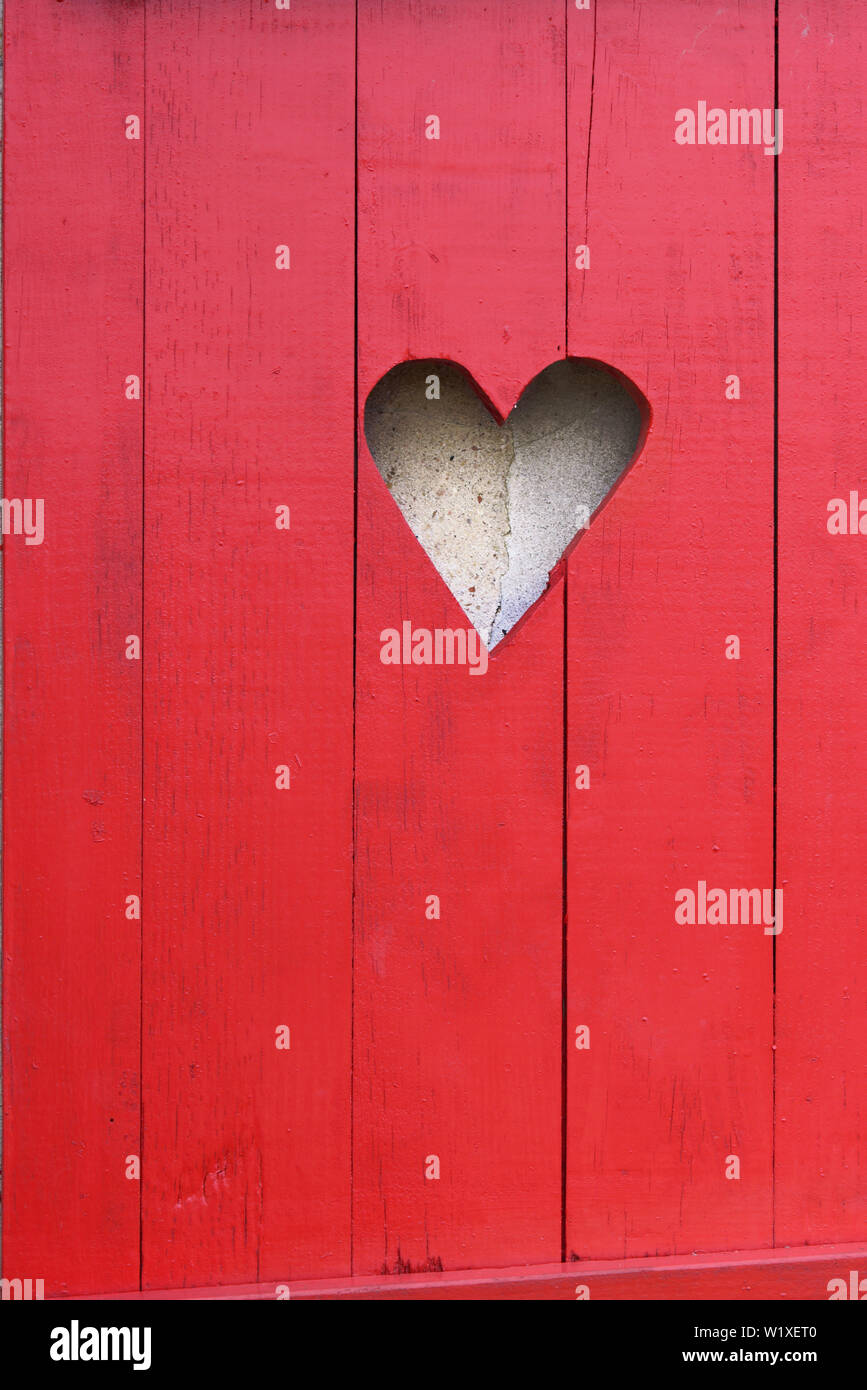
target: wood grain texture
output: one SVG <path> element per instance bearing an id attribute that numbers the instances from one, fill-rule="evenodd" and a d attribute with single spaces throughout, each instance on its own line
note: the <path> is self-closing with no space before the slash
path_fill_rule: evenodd
<path id="1" fill-rule="evenodd" d="M 405 524 L 366 448 L 359 414 L 354 1075 L 354 1270 L 365 1274 L 557 1258 L 560 1244 L 560 1176 L 562 825 L 562 599 L 559 585 L 497 648 L 485 675 L 471 676 L 466 666 L 382 665 L 380 637 L 385 628 L 466 628 L 467 620 Z M 562 5 L 492 6 L 473 0 L 457 9 L 361 0 L 358 38 L 358 224 L 359 412 L 378 379 L 399 360 L 447 358 L 465 367 L 502 417 L 537 371 L 564 353 L 564 26 Z M 425 138 L 426 117 L 440 120 L 440 140 Z M 440 898 L 440 918 L 425 917 L 430 895 Z M 424 1176 L 431 1158 L 440 1160 L 440 1178 Z"/>
<path id="2" fill-rule="evenodd" d="M 572 554 L 568 574 L 568 1086 L 567 1257 L 601 1258 L 766 1245 L 771 1239 L 772 942 L 759 926 L 677 925 L 675 891 L 698 886 L 772 889 L 773 161 L 755 146 L 684 146 L 674 142 L 675 112 L 703 100 L 721 107 L 773 107 L 774 4 L 646 6 L 615 0 L 588 13 L 569 8 L 569 247 L 590 246 L 590 268 L 569 271 L 569 353 L 599 357 L 627 373 L 645 391 L 654 416 L 642 456 Z M 741 400 L 724 398 L 728 374 L 740 376 Z M 740 1157 L 741 1180 L 725 1179 L 728 1155 Z M 740 638 L 740 661 L 725 659 L 726 638 Z M 590 1049 L 574 1047 L 579 1026 L 590 1028 Z M 574 786 L 578 766 L 589 767 L 590 789 Z"/>
<path id="3" fill-rule="evenodd" d="M 144 1114 L 144 1287 L 258 1279 L 277 1271 L 343 1273 L 349 1266 L 353 490 L 353 372 L 354 12 L 337 0 L 290 10 L 163 0 L 148 8 L 146 512 Z M 289 506 L 290 530 L 276 528 L 279 506 Z M 289 1027 L 289 1050 L 275 1046 L 279 1026 Z M 290 269 L 277 269 L 279 246 L 288 247 Z M 277 789 L 279 767 L 288 768 L 289 788 Z"/>
<path id="4" fill-rule="evenodd" d="M 867 955 L 864 948 L 864 851 L 867 823 L 862 771 L 867 753 L 863 664 L 867 627 L 863 594 L 867 568 L 867 535 L 828 533 L 829 502 L 867 494 L 863 449 L 865 344 L 863 255 L 867 156 L 864 141 L 863 71 L 867 44 L 863 7 L 848 0 L 810 1 L 790 12 L 781 9 L 779 66 L 780 104 L 786 111 L 786 144 L 779 168 L 779 551 L 778 873 L 786 895 L 787 927 L 778 945 L 777 1240 L 819 1242 L 859 1238 L 867 1226 Z"/>
<path id="5" fill-rule="evenodd" d="M 125 1177 L 125 1157 L 139 1151 L 139 921 L 125 918 L 125 897 L 140 892 L 141 766 L 141 663 L 125 657 L 126 637 L 141 632 L 141 401 L 125 399 L 125 377 L 142 372 L 142 142 L 125 139 L 125 117 L 143 112 L 142 12 L 104 0 L 64 7 L 9 0 L 5 7 L 5 498 L 44 502 L 44 540 L 28 546 L 22 534 L 4 537 L 4 1275 L 44 1279 L 48 1294 L 127 1289 L 138 1279 L 140 1185 Z"/>

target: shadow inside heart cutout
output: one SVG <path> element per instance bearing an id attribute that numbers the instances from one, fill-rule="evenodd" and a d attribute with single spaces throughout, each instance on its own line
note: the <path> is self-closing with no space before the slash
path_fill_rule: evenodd
<path id="1" fill-rule="evenodd" d="M 376 465 L 412 531 L 489 649 L 493 648 L 544 593 L 554 567 L 640 453 L 649 423 L 650 406 L 638 388 L 620 373 L 594 360 L 570 358 L 553 362 L 530 382 L 501 426 L 470 375 L 454 362 L 433 359 L 404 362 L 387 372 L 368 395 L 364 418 L 365 437 Z"/>

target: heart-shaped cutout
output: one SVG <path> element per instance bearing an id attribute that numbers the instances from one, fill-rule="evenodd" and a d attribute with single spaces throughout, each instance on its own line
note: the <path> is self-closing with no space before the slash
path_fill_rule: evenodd
<path id="1" fill-rule="evenodd" d="M 489 649 L 493 648 L 546 591 L 552 570 L 640 453 L 649 420 L 649 405 L 637 387 L 616 370 L 589 359 L 566 358 L 552 363 L 530 382 L 502 425 L 468 372 L 453 362 L 432 359 L 403 362 L 386 373 L 368 395 L 363 426 L 371 455 L 410 528 Z"/>

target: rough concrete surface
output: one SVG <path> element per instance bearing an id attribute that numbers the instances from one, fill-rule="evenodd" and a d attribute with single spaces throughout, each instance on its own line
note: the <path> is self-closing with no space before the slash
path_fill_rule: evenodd
<path id="1" fill-rule="evenodd" d="M 365 436 L 379 469 L 411 529 L 488 647 L 493 648 L 546 589 L 550 571 L 633 457 L 642 427 L 641 410 L 618 378 L 592 362 L 570 359 L 553 363 L 530 383 L 502 427 L 497 424 L 466 374 L 452 364 L 438 361 L 407 362 L 389 371 L 371 392 L 365 408 Z M 439 399 L 429 399 L 431 376 L 439 378 Z"/>

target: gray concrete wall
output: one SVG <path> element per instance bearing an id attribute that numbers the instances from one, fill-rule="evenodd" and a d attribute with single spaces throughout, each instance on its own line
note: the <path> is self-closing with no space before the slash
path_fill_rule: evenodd
<path id="1" fill-rule="evenodd" d="M 403 363 L 387 374 L 372 391 L 365 409 L 365 435 L 379 470 L 414 533 L 469 618 L 492 649 L 547 587 L 549 574 L 578 530 L 582 528 L 634 456 L 643 423 L 640 408 L 618 378 L 592 362 L 571 359 L 555 362 L 531 381 L 502 427 L 497 424 L 465 373 L 449 363 L 431 361 Z M 431 398 L 431 376 L 439 379 L 439 398 Z"/>

